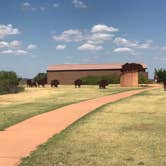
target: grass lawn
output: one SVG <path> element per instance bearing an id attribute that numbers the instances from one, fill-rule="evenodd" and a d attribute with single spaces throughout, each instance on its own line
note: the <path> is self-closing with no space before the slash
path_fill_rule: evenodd
<path id="1" fill-rule="evenodd" d="M 28 88 L 23 92 L 17 94 L 1 95 L 0 98 L 0 130 L 2 130 L 12 125 L 31 117 L 45 112 L 50 111 L 65 105 L 89 99 L 120 92 L 130 90 L 129 88 L 121 88 L 117 86 L 109 86 L 107 89 L 103 90 L 97 88 L 99 87 L 95 86 L 82 86 L 84 87 L 78 89 L 73 86 L 61 86 L 58 88 Z"/>
<path id="2" fill-rule="evenodd" d="M 148 166 L 166 166 L 166 93 L 162 90 L 155 90 L 143 93 L 105 106 L 86 116 L 59 134 L 50 139 L 46 144 L 42 145 L 28 157 L 23 160 L 20 166 L 96 166 L 139 166 L 143 165 Z"/>

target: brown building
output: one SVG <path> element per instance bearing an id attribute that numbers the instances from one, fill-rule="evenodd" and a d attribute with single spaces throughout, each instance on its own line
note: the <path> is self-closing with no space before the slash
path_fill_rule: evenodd
<path id="1" fill-rule="evenodd" d="M 47 70 L 47 75 L 48 83 L 50 84 L 52 79 L 53 80 L 56 79 L 60 81 L 60 84 L 73 84 L 73 82 L 77 79 L 88 76 L 108 76 L 114 74 L 116 74 L 120 76 L 122 72 L 122 65 L 125 63 L 119 63 L 117 64 L 73 64 L 55 65 L 49 66 Z M 147 77 L 148 77 L 148 73 L 146 71 L 147 68 L 146 65 L 141 63 L 144 69 L 140 72 Z"/>

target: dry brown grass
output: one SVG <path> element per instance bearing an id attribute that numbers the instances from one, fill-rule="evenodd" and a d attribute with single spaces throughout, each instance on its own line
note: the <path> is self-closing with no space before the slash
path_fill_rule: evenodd
<path id="1" fill-rule="evenodd" d="M 74 88 L 74 86 L 61 86 L 58 88 L 48 88 L 50 87 L 42 88 L 26 88 L 25 91 L 17 94 L 1 95 L 0 98 L 0 130 L 2 130 L 12 125 L 22 121 L 33 116 L 46 112 L 53 110 L 62 106 L 81 101 L 94 98 L 101 96 L 108 95 L 114 93 L 123 92 L 121 91 L 132 90 L 129 88 L 121 88 L 118 86 L 109 86 L 106 90 L 100 89 L 96 86 L 84 86 L 81 88 Z"/>
<path id="2" fill-rule="evenodd" d="M 22 162 L 21 166 L 38 166 L 36 165 L 45 166 L 96 166 L 137 166 L 141 165 L 150 166 L 166 166 L 166 126 L 166 94 L 163 90 L 155 90 L 141 94 L 107 105 L 88 115 L 80 120 L 60 134 L 53 137 L 45 144 L 41 146 Z"/>

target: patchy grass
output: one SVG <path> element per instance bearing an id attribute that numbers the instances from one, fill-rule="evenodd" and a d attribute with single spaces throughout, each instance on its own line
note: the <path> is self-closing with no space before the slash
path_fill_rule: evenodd
<path id="1" fill-rule="evenodd" d="M 99 87 L 95 86 L 84 86 L 81 88 L 74 88 L 74 86 L 60 86 L 60 87 L 56 89 L 57 88 L 26 88 L 25 91 L 17 94 L 1 95 L 0 98 L 0 130 L 2 130 L 12 125 L 31 117 L 42 113 L 47 112 L 66 105 L 77 102 L 89 99 L 120 92 L 124 91 L 131 90 L 131 88 L 121 88 L 117 86 L 109 86 L 107 89 L 103 90 L 97 88 Z"/>
<path id="2" fill-rule="evenodd" d="M 97 110 L 81 119 L 61 133 L 50 139 L 46 144 L 42 145 L 28 157 L 23 160 L 20 166 L 38 166 L 36 165 L 45 166 L 98 166 L 140 166 L 144 165 L 149 166 L 165 166 L 166 164 L 166 113 L 166 93 L 162 90 L 154 90 L 152 91 L 143 93 L 105 106 L 98 109 Z"/>

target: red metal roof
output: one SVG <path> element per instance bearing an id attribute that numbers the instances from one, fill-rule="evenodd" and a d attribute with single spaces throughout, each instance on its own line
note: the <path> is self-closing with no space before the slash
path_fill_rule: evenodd
<path id="1" fill-rule="evenodd" d="M 112 64 L 114 63 L 109 63 L 107 64 L 70 64 L 54 65 L 48 66 L 48 69 L 46 70 L 51 71 L 60 71 L 75 70 L 101 70 L 104 69 L 102 70 L 106 69 L 104 70 L 109 69 L 121 69 L 122 67 L 122 65 L 126 64 L 124 63 L 118 63 Z M 142 63 L 138 63 L 140 64 L 144 67 L 142 68 L 147 68 L 146 64 Z"/>

